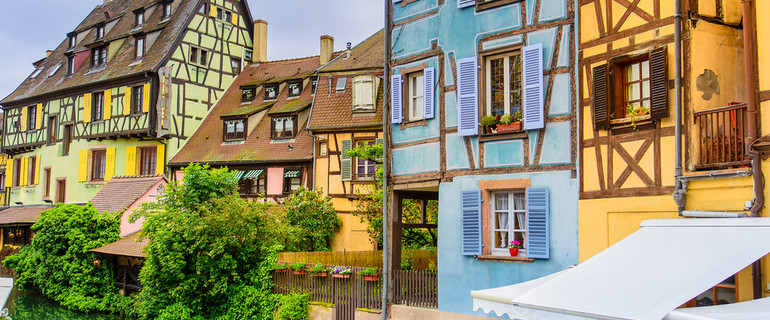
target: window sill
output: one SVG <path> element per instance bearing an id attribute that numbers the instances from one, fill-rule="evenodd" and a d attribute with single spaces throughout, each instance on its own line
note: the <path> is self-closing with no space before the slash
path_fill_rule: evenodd
<path id="1" fill-rule="evenodd" d="M 649 114 L 639 116 L 635 117 L 629 117 L 611 120 L 610 123 L 612 125 L 620 125 L 625 124 L 640 123 L 651 119 L 651 115 Z"/>
<path id="2" fill-rule="evenodd" d="M 528 135 L 526 131 L 517 131 L 519 132 L 502 133 L 484 134 L 479 136 L 479 142 L 496 141 L 500 140 L 521 139 L 526 139 Z"/>
<path id="3" fill-rule="evenodd" d="M 502 262 L 523 263 L 530 263 L 534 262 L 534 258 L 520 257 L 503 256 L 491 255 L 481 255 L 476 257 L 478 261 L 491 261 Z"/>
<path id="4" fill-rule="evenodd" d="M 87 184 L 92 185 L 101 185 L 105 184 L 105 181 L 103 180 L 90 180 L 92 181 L 88 181 Z"/>
<path id="5" fill-rule="evenodd" d="M 498 1 L 493 1 L 489 3 L 477 3 L 476 6 L 476 12 L 481 11 L 492 8 L 518 2 L 522 2 L 522 0 L 496 0 Z"/>
<path id="6" fill-rule="evenodd" d="M 405 121 L 400 124 L 400 129 L 402 130 L 413 127 L 422 126 L 427 126 L 427 120 L 425 119 L 421 119 L 419 120 Z"/>

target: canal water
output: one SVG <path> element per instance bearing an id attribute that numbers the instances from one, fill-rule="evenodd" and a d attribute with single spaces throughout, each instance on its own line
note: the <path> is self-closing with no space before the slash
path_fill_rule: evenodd
<path id="1" fill-rule="evenodd" d="M 44 297 L 38 293 L 32 292 L 28 292 L 20 293 L 16 289 L 10 298 L 12 300 L 6 305 L 9 309 L 10 317 L 14 320 L 39 320 L 43 319 L 58 320 L 127 320 L 127 318 L 111 315 L 90 313 L 88 314 L 72 311 L 61 306 L 57 303 Z"/>

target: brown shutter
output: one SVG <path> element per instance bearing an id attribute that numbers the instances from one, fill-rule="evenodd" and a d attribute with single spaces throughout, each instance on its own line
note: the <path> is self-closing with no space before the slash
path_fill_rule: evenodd
<path id="1" fill-rule="evenodd" d="M 608 74 L 607 70 L 608 66 L 607 63 L 593 68 L 593 85 L 594 125 L 595 129 L 607 129 L 609 126 L 609 91 L 607 78 Z"/>
<path id="2" fill-rule="evenodd" d="M 650 54 L 651 97 L 651 106 L 650 110 L 652 119 L 660 119 L 668 117 L 668 101 L 667 97 L 668 93 L 667 80 L 667 62 L 666 47 L 664 47 L 653 50 Z"/>

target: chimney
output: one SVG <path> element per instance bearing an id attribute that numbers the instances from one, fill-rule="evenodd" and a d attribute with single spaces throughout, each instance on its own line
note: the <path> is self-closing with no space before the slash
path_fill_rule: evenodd
<path id="1" fill-rule="evenodd" d="M 263 62 L 267 61 L 267 29 L 268 23 L 263 20 L 255 20 L 254 23 L 253 55 L 253 62 Z"/>
<path id="2" fill-rule="evenodd" d="M 330 61 L 332 57 L 334 50 L 334 38 L 328 35 L 324 35 L 320 37 L 320 65 L 324 65 Z"/>
<path id="3" fill-rule="evenodd" d="M 347 42 L 346 45 L 346 59 L 350 58 L 351 54 L 351 46 L 352 46 L 351 42 Z"/>
<path id="4" fill-rule="evenodd" d="M 52 50 L 46 50 L 46 57 L 50 56 L 53 52 Z"/>

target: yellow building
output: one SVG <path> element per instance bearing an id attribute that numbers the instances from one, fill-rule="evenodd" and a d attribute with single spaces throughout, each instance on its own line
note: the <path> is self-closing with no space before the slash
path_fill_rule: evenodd
<path id="1" fill-rule="evenodd" d="M 315 140 L 313 185 L 332 197 L 332 202 L 342 222 L 340 229 L 332 241 L 332 251 L 361 251 L 377 249 L 369 240 L 366 223 L 361 222 L 360 218 L 351 214 L 356 208 L 356 200 L 361 195 L 369 192 L 375 178 L 375 163 L 369 160 L 352 158 L 345 152 L 363 144 L 382 143 L 382 92 L 381 79 L 383 75 L 383 33 L 382 30 L 351 49 L 350 42 L 346 51 L 332 59 L 329 55 L 318 71 L 318 82 L 308 127 Z M 333 38 L 326 36 L 322 38 L 322 46 L 333 47 Z"/>
<path id="2" fill-rule="evenodd" d="M 681 25 L 681 79 L 676 79 L 676 47 L 675 16 L 676 0 L 599 0 L 579 2 L 579 60 L 581 120 L 580 142 L 579 261 L 584 261 L 637 230 L 642 220 L 718 214 L 745 215 L 753 204 L 755 185 L 750 157 L 745 150 L 746 142 L 760 136 L 762 132 L 752 132 L 749 92 L 765 107 L 770 107 L 770 79 L 761 79 L 762 71 L 770 72 L 770 42 L 763 40 L 770 36 L 770 22 L 754 18 L 757 43 L 747 55 L 751 61 L 758 60 L 759 88 L 747 90 L 743 26 L 751 25 L 743 21 L 741 0 L 717 0 L 681 1 L 682 20 Z M 694 299 L 703 304 L 723 299 L 729 302 L 750 300 L 760 291 L 764 294 L 768 278 L 761 279 L 761 290 L 753 292 L 752 274 L 750 266 L 722 284 L 728 292 L 717 298 L 711 291 Z M 677 179 L 676 158 L 676 81 L 681 81 L 681 106 L 682 132 L 681 175 Z M 750 6 L 754 17 L 760 12 L 770 12 L 770 3 L 755 0 Z M 770 117 L 762 116 L 759 127 L 770 128 Z M 674 193 L 683 195 L 680 201 L 674 201 Z M 760 213 L 763 208 L 760 203 L 753 212 Z M 764 263 L 764 275 L 770 270 Z M 761 140 L 753 144 L 759 149 Z M 770 166 L 763 162 L 766 171 Z"/>

